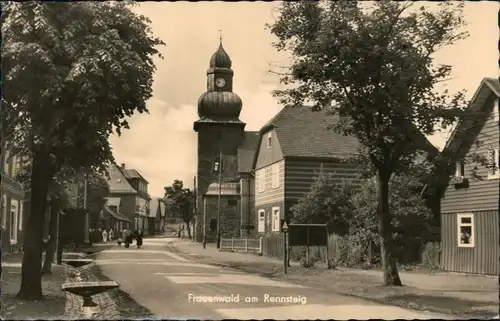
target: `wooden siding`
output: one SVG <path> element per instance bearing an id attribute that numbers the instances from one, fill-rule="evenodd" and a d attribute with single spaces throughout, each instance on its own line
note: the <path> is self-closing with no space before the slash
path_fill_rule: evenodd
<path id="1" fill-rule="evenodd" d="M 456 189 L 454 185 L 448 185 L 441 203 L 441 213 L 451 213 L 494 210 L 498 209 L 499 187 L 499 183 L 498 179 L 488 179 L 488 169 L 483 165 L 465 164 L 465 170 L 464 177 L 469 179 L 469 187 Z M 498 124 L 494 119 L 491 113 L 476 141 L 480 142 L 480 146 L 473 145 L 469 153 L 478 153 L 488 158 L 488 147 L 498 148 L 499 144 L 499 137 Z M 474 166 L 478 166 L 476 172 L 483 177 L 483 180 L 472 179 L 471 173 Z M 491 105 L 490 110 L 493 111 L 493 100 L 489 99 L 487 103 Z"/>
<path id="2" fill-rule="evenodd" d="M 291 206 L 296 203 L 299 199 L 310 191 L 311 187 L 315 182 L 319 174 L 322 164 L 324 173 L 335 173 L 339 183 L 343 180 L 357 180 L 357 176 L 359 175 L 359 171 L 356 165 L 344 163 L 334 160 L 295 159 L 291 159 L 285 158 L 285 187 L 286 211 Z"/>
<path id="3" fill-rule="evenodd" d="M 442 241 L 441 268 L 447 271 L 491 275 L 497 275 L 500 271 L 498 257 L 500 256 L 499 235 L 499 225 L 498 227 L 499 214 L 498 210 L 490 211 L 474 212 L 474 229 L 475 247 L 471 248 L 458 247 L 458 237 L 457 214 L 446 214 L 442 215 Z"/>
<path id="4" fill-rule="evenodd" d="M 283 155 L 282 152 L 277 135 L 275 130 L 271 130 L 262 135 L 258 152 L 255 169 L 259 169 L 267 166 L 283 159 Z M 267 136 L 269 132 L 271 132 L 271 148 L 267 148 Z"/>
<path id="5" fill-rule="evenodd" d="M 285 179 L 284 170 L 285 168 L 284 161 L 280 161 L 275 164 L 279 164 L 279 187 L 273 189 L 272 182 L 272 168 L 274 164 L 269 165 L 256 171 L 255 190 L 255 205 L 256 207 L 260 205 L 273 203 L 280 202 L 284 200 Z M 259 191 L 259 175 L 263 175 L 261 174 L 264 173 L 265 181 L 265 190 L 262 192 Z"/>

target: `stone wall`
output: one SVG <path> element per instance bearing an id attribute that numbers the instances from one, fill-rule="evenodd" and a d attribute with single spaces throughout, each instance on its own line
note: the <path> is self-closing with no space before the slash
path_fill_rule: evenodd
<path id="1" fill-rule="evenodd" d="M 221 196 L 220 224 L 221 234 L 222 237 L 239 237 L 240 233 L 240 225 L 239 196 Z M 207 196 L 205 199 L 205 223 L 207 239 L 211 240 L 215 240 L 217 235 L 217 229 L 210 229 L 210 223 L 212 219 L 217 220 L 218 200 L 218 196 Z"/>

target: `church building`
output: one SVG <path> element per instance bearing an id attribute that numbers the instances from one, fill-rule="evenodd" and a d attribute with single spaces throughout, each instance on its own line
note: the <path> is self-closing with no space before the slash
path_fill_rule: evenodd
<path id="1" fill-rule="evenodd" d="M 200 96 L 198 103 L 198 120 L 194 122 L 194 130 L 198 133 L 197 193 L 197 211 L 195 219 L 196 228 L 195 235 L 197 241 L 201 243 L 204 239 L 209 243 L 217 240 L 217 227 L 219 224 L 222 237 L 244 237 L 251 234 L 255 228 L 249 220 L 252 216 L 254 197 L 254 180 L 252 172 L 252 163 L 259 139 L 259 132 L 245 132 L 245 124 L 239 118 L 242 107 L 242 100 L 233 90 L 233 76 L 232 63 L 230 58 L 224 49 L 221 41 L 218 50 L 212 55 L 207 73 L 207 91 Z M 214 169 L 220 158 L 222 162 L 219 187 L 219 175 Z M 219 205 L 219 192 L 221 196 Z"/>

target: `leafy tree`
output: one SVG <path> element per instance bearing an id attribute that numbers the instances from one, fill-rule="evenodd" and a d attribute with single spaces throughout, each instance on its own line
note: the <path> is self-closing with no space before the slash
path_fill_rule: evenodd
<path id="1" fill-rule="evenodd" d="M 465 23 L 462 17 L 462 5 L 446 2 L 438 4 L 438 10 L 430 10 L 424 6 L 412 11 L 415 2 L 382 1 L 371 3 L 350 1 L 313 2 L 281 2 L 279 9 L 280 16 L 273 25 L 267 26 L 279 40 L 274 44 L 278 50 L 287 50 L 293 55 L 289 73 L 282 75 L 282 82 L 294 86 L 276 93 L 284 103 L 301 104 L 305 101 L 311 102 L 315 110 L 323 109 L 340 118 L 332 129 L 340 133 L 354 135 L 366 151 L 377 178 L 377 203 L 378 231 L 380 235 L 384 281 L 384 285 L 402 285 L 398 272 L 394 255 L 389 198 L 389 182 L 393 174 L 402 170 L 420 147 L 417 143 L 420 136 L 434 134 L 437 125 L 445 127 L 453 123 L 460 114 L 461 108 L 465 105 L 462 92 L 452 95 L 447 92 L 437 93 L 434 86 L 450 77 L 451 65 L 437 65 L 433 59 L 434 53 L 441 48 L 464 38 L 468 35 L 460 30 Z"/>
<path id="2" fill-rule="evenodd" d="M 166 207 L 166 210 L 174 216 L 179 217 L 186 223 L 188 233 L 188 237 L 191 238 L 190 223 L 194 216 L 193 205 L 194 207 L 194 195 L 192 191 L 188 188 L 183 188 L 183 181 L 179 180 L 174 180 L 172 186 L 165 187 L 165 193 L 163 201 Z"/>
<path id="3" fill-rule="evenodd" d="M 130 9 L 131 4 L 124 2 L 104 2 L 44 3 L 37 1 L 23 3 L 7 2 L 2 4 L 3 55 L 2 59 L 3 85 L 2 109 L 5 109 L 1 134 L 9 136 L 8 149 L 31 157 L 33 161 L 30 182 L 32 212 L 27 221 L 22 270 L 22 281 L 18 297 L 29 300 L 42 299 L 41 276 L 41 250 L 42 228 L 49 186 L 55 175 L 64 167 L 73 168 L 78 172 L 90 168 L 104 172 L 106 164 L 114 160 L 108 139 L 113 130 L 120 135 L 122 128 L 129 128 L 125 118 L 137 112 L 147 112 L 146 102 L 152 95 L 153 74 L 155 70 L 153 57 L 158 54 L 156 47 L 163 42 L 152 36 L 148 19 L 133 13 Z"/>

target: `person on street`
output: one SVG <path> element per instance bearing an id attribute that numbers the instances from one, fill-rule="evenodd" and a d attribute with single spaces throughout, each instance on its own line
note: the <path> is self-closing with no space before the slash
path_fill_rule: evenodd
<path id="1" fill-rule="evenodd" d="M 142 231 L 141 233 L 137 233 L 136 239 L 136 243 L 139 250 L 140 249 L 143 243 L 143 236 Z"/>
<path id="2" fill-rule="evenodd" d="M 102 235 L 103 243 L 107 243 L 108 239 L 108 233 L 105 228 L 104 230 L 103 228 Z"/>
<path id="3" fill-rule="evenodd" d="M 113 241 L 114 237 L 114 232 L 112 228 L 109 230 L 108 237 L 109 241 Z"/>
<path id="4" fill-rule="evenodd" d="M 128 236 L 129 232 L 127 228 L 125 228 L 122 232 L 122 238 L 125 243 L 125 247 L 128 248 L 130 244 Z"/>

